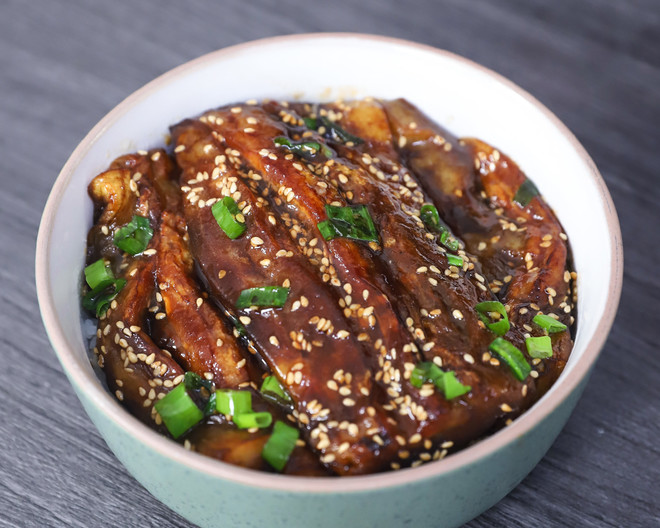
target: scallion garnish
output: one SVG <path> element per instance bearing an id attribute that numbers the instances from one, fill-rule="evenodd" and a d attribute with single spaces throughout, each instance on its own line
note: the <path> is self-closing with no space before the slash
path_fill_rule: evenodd
<path id="1" fill-rule="evenodd" d="M 539 195 L 539 190 L 531 180 L 527 178 L 519 187 L 514 196 L 513 201 L 517 202 L 520 206 L 525 207 L 528 205 L 533 198 Z"/>
<path id="2" fill-rule="evenodd" d="M 104 315 L 111 302 L 118 294 L 126 284 L 126 280 L 122 279 L 115 279 L 112 272 L 103 259 L 99 259 L 85 268 L 84 273 L 86 281 L 91 290 L 84 295 L 82 299 L 82 304 L 85 309 L 93 313 L 99 318 Z"/>
<path id="3" fill-rule="evenodd" d="M 87 283 L 91 289 L 107 286 L 114 281 L 114 276 L 110 268 L 106 266 L 105 260 L 101 258 L 93 263 L 85 267 L 84 272 L 85 278 Z"/>
<path id="4" fill-rule="evenodd" d="M 272 286 L 265 286 L 246 289 L 241 291 L 236 304 L 236 308 L 240 309 L 249 308 L 250 306 L 269 307 L 281 307 L 285 304 L 290 289 L 288 287 Z"/>
<path id="5" fill-rule="evenodd" d="M 212 213 L 219 226 L 230 239 L 235 239 L 242 235 L 246 229 L 245 223 L 237 219 L 237 215 L 241 213 L 234 199 L 227 196 L 214 203 L 212 207 Z"/>
<path id="6" fill-rule="evenodd" d="M 552 357 L 553 354 L 551 338 L 548 336 L 542 336 L 538 337 L 527 337 L 525 343 L 529 357 L 541 359 Z"/>
<path id="7" fill-rule="evenodd" d="M 134 215 L 129 223 L 118 229 L 115 233 L 113 239 L 115 245 L 120 249 L 132 255 L 138 254 L 144 251 L 147 247 L 153 235 L 153 230 L 150 225 L 149 219 L 145 217 Z"/>
<path id="8" fill-rule="evenodd" d="M 155 403 L 154 407 L 161 417 L 172 437 L 177 438 L 203 419 L 204 415 L 187 392 L 185 383 L 181 383 L 171 391 L 161 400 Z"/>
<path id="9" fill-rule="evenodd" d="M 216 408 L 218 412 L 227 415 L 234 415 L 252 412 L 252 392 L 241 390 L 221 389 L 216 391 L 215 390 L 216 400 Z"/>
<path id="10" fill-rule="evenodd" d="M 444 372 L 438 366 L 431 362 L 422 362 L 415 366 L 411 374 L 410 380 L 412 385 L 420 389 L 423 384 L 429 382 L 434 384 L 438 389 L 442 390 L 446 399 L 450 400 L 463 395 L 467 393 L 471 390 L 471 386 L 462 384 L 456 377 L 453 371 Z"/>
<path id="11" fill-rule="evenodd" d="M 478 304 L 475 307 L 479 317 L 489 330 L 499 336 L 503 336 L 509 331 L 510 325 L 507 312 L 504 305 L 498 301 L 486 301 Z M 493 314 L 498 314 L 495 316 L 491 315 Z"/>
<path id="12" fill-rule="evenodd" d="M 363 143 L 362 139 L 349 133 L 336 123 L 324 116 L 317 118 L 304 118 L 305 125 L 310 129 L 317 130 L 322 127 L 326 128 L 322 136 L 326 138 L 338 142 L 358 144 Z"/>
<path id="13" fill-rule="evenodd" d="M 429 230 L 435 232 L 441 232 L 444 228 L 446 231 L 446 226 L 442 223 L 437 209 L 434 205 L 430 204 L 423 204 L 420 210 L 420 217 L 422 221 Z"/>
<path id="14" fill-rule="evenodd" d="M 270 426 L 272 422 L 272 416 L 269 412 L 263 411 L 265 412 L 249 412 L 233 415 L 232 419 L 234 423 L 240 429 L 261 428 L 259 429 L 265 428 Z"/>
<path id="15" fill-rule="evenodd" d="M 260 391 L 264 396 L 271 395 L 275 396 L 279 400 L 281 400 L 287 403 L 292 403 L 291 397 L 278 380 L 275 376 L 271 375 L 266 377 L 263 381 Z"/>
<path id="16" fill-rule="evenodd" d="M 292 427 L 281 421 L 277 421 L 273 427 L 273 431 L 269 439 L 264 446 L 262 452 L 262 457 L 274 468 L 279 471 L 283 470 L 288 460 L 296 445 L 299 435 L 298 429 Z"/>
<path id="17" fill-rule="evenodd" d="M 524 381 L 531 371 L 531 367 L 520 350 L 507 340 L 500 337 L 498 337 L 490 344 L 489 349 L 500 357 L 509 367 L 519 381 Z"/>
<path id="18" fill-rule="evenodd" d="M 319 157 L 319 153 L 329 159 L 333 158 L 333 151 L 324 144 L 313 141 L 307 141 L 295 142 L 283 136 L 278 136 L 273 139 L 275 145 L 283 147 L 309 161 L 314 161 Z"/>
<path id="19" fill-rule="evenodd" d="M 342 237 L 361 241 L 374 242 L 378 242 L 378 234 L 376 228 L 368 210 L 365 205 L 352 205 L 343 207 L 326 204 L 325 208 L 329 220 L 318 223 L 317 226 L 323 237 L 327 240 L 337 237 Z"/>
<path id="20" fill-rule="evenodd" d="M 548 315 L 538 313 L 533 319 L 533 322 L 550 333 L 555 333 L 563 331 L 567 329 L 567 326 L 559 321 Z"/>
<path id="21" fill-rule="evenodd" d="M 463 258 L 459 256 L 453 254 L 447 253 L 447 260 L 449 265 L 457 266 L 458 267 L 462 267 L 464 262 Z"/>
<path id="22" fill-rule="evenodd" d="M 216 394 L 213 381 L 205 379 L 195 373 L 195 372 L 189 371 L 185 373 L 184 379 L 184 383 L 186 390 L 197 395 L 198 399 L 204 402 L 203 413 L 206 417 L 212 414 L 216 411 Z"/>

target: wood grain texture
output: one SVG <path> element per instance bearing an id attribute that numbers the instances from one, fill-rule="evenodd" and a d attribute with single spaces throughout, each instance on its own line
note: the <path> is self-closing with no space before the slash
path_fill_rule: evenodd
<path id="1" fill-rule="evenodd" d="M 225 46 L 272 35 L 321 31 L 352 31 L 388 35 L 422 42 L 461 54 L 499 72 L 534 94 L 571 128 L 595 160 L 613 196 L 622 226 L 626 260 L 624 287 L 618 317 L 584 395 L 570 421 L 542 462 L 506 499 L 467 525 L 471 528 L 544 526 L 545 527 L 660 526 L 660 364 L 657 300 L 660 296 L 660 277 L 655 270 L 660 259 L 660 177 L 660 6 L 656 0 L 586 0 L 548 2 L 544 0 L 445 0 L 304 2 L 300 0 L 160 1 L 0 0 L 0 251 L 0 409 L 0 527 L 100 527 L 131 526 L 190 527 L 188 523 L 151 497 L 117 462 L 84 413 L 53 354 L 39 316 L 34 285 L 34 248 L 40 213 L 56 175 L 80 139 L 116 103 L 154 77 L 187 60 Z"/>

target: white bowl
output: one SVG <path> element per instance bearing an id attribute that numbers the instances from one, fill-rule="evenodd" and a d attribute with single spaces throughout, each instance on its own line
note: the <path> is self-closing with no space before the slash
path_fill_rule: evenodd
<path id="1" fill-rule="evenodd" d="M 201 526 L 259 525 L 352 526 L 398 526 L 408 522 L 423 526 L 457 526 L 482 512 L 507 494 L 537 464 L 569 417 L 613 322 L 621 289 L 623 259 L 619 225 L 611 198 L 593 162 L 567 128 L 534 98 L 503 77 L 456 55 L 418 44 L 374 36 L 343 34 L 320 34 L 275 38 L 248 43 L 211 53 L 172 70 L 134 93 L 103 118 L 76 148 L 55 183 L 44 212 L 37 242 L 36 268 L 37 290 L 44 324 L 61 363 L 84 406 L 112 450 L 141 483 L 167 505 Z M 385 98 L 405 97 L 456 135 L 479 137 L 511 156 L 532 179 L 555 210 L 570 239 L 578 276 L 578 323 L 574 349 L 562 376 L 547 394 L 512 425 L 448 458 L 416 468 L 383 474 L 337 479 L 305 478 L 266 474 L 232 466 L 188 451 L 138 422 L 106 391 L 90 365 L 81 329 L 79 287 L 93 205 L 85 192 L 89 181 L 116 157 L 127 152 L 163 145 L 170 124 L 223 104 L 261 98 L 325 100 L 366 96 Z"/>

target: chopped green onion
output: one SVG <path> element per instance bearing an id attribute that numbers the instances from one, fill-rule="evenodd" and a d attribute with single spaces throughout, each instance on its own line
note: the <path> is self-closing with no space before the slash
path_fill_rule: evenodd
<path id="1" fill-rule="evenodd" d="M 319 118 L 304 118 L 305 125 L 310 129 L 317 130 L 322 126 L 326 129 L 323 135 L 326 139 L 331 139 L 338 142 L 358 144 L 363 143 L 362 139 L 349 133 L 340 126 L 326 117 L 323 116 Z"/>
<path id="2" fill-rule="evenodd" d="M 462 267 L 464 262 L 462 257 L 448 253 L 446 256 L 448 261 L 449 265 L 453 265 L 458 267 Z"/>
<path id="3" fill-rule="evenodd" d="M 114 276 L 110 268 L 106 266 L 104 259 L 102 258 L 85 267 L 84 272 L 85 278 L 87 283 L 92 290 L 98 287 L 104 287 L 110 285 L 114 280 Z"/>
<path id="4" fill-rule="evenodd" d="M 239 429 L 244 429 L 257 428 L 262 429 L 270 426 L 272 422 L 272 415 L 268 412 L 248 412 L 244 413 L 233 415 L 233 421 Z"/>
<path id="5" fill-rule="evenodd" d="M 449 230 L 441 232 L 440 243 L 444 245 L 451 251 L 458 251 L 459 247 L 458 240 L 455 239 Z"/>
<path id="6" fill-rule="evenodd" d="M 524 381 L 531 371 L 531 368 L 521 351 L 508 341 L 500 337 L 498 337 L 490 344 L 489 349 L 496 354 L 510 367 L 517 379 Z"/>
<path id="7" fill-rule="evenodd" d="M 283 147 L 309 161 L 317 160 L 319 153 L 329 159 L 333 158 L 333 151 L 324 144 L 312 141 L 295 142 L 283 136 L 278 136 L 273 139 L 275 145 Z"/>
<path id="8" fill-rule="evenodd" d="M 249 308 L 250 306 L 271 307 L 281 307 L 285 304 L 290 289 L 288 287 L 270 286 L 265 286 L 246 289 L 241 291 L 236 304 L 236 308 L 240 309 Z"/>
<path id="9" fill-rule="evenodd" d="M 317 224 L 319 231 L 325 240 L 330 240 L 340 235 L 329 220 L 325 220 Z"/>
<path id="10" fill-rule="evenodd" d="M 420 217 L 423 222 L 427 228 L 431 231 L 438 232 L 443 232 L 443 228 L 446 232 L 446 227 L 441 220 L 437 209 L 434 205 L 430 204 L 423 204 L 420 210 Z"/>
<path id="11" fill-rule="evenodd" d="M 454 371 L 444 372 L 443 380 L 443 384 L 442 388 L 446 399 L 450 400 L 463 395 L 471 391 L 471 386 L 462 384 L 456 377 Z"/>
<path id="12" fill-rule="evenodd" d="M 533 358 L 543 359 L 552 357 L 553 353 L 551 339 L 549 336 L 542 336 L 538 337 L 527 337 L 525 343 L 529 356 Z"/>
<path id="13" fill-rule="evenodd" d="M 250 391 L 242 390 L 221 389 L 215 391 L 216 399 L 216 410 L 221 413 L 227 415 L 234 415 L 252 412 L 252 395 Z"/>
<path id="14" fill-rule="evenodd" d="M 504 305 L 498 301 L 486 301 L 478 304 L 475 307 L 479 317 L 489 330 L 499 336 L 504 336 L 509 331 L 510 325 L 507 312 Z M 496 319 L 490 316 L 491 313 L 499 314 L 500 318 Z"/>
<path id="15" fill-rule="evenodd" d="M 203 419 L 204 415 L 187 392 L 185 383 L 181 383 L 166 395 L 163 399 L 158 401 L 154 406 L 161 417 L 172 437 L 177 438 Z"/>
<path id="16" fill-rule="evenodd" d="M 422 362 L 415 366 L 411 374 L 410 380 L 412 385 L 420 389 L 424 383 L 429 382 L 433 383 L 438 389 L 442 390 L 446 399 L 450 400 L 467 393 L 471 390 L 471 386 L 462 384 L 456 377 L 453 371 L 444 372 L 438 366 L 431 362 Z"/>
<path id="17" fill-rule="evenodd" d="M 444 373 L 438 366 L 431 362 L 421 362 L 415 366 L 411 374 L 410 381 L 412 385 L 420 389 L 424 383 L 429 382 L 436 384 L 439 379 L 441 379 Z"/>
<path id="18" fill-rule="evenodd" d="M 102 317 L 106 312 L 112 301 L 116 297 L 126 284 L 126 280 L 122 279 L 117 279 L 106 285 L 103 283 L 90 291 L 83 297 L 82 304 L 85 309 L 96 314 L 97 319 L 98 318 Z"/>
<path id="19" fill-rule="evenodd" d="M 533 322 L 550 333 L 555 333 L 563 331 L 567 329 L 567 326 L 559 321 L 548 315 L 538 313 L 533 319 Z"/>
<path id="20" fill-rule="evenodd" d="M 343 207 L 330 205 L 326 204 L 325 208 L 329 219 L 316 225 L 326 241 L 337 236 L 361 241 L 378 242 L 378 234 L 376 228 L 368 210 L 365 205 L 352 205 Z M 334 231 L 334 233 L 329 232 L 331 227 Z"/>
<path id="21" fill-rule="evenodd" d="M 279 471 L 283 470 L 288 460 L 296 445 L 299 435 L 298 429 L 292 427 L 281 421 L 277 421 L 273 427 L 273 431 L 269 439 L 264 446 L 262 452 L 262 457 L 274 468 Z"/>
<path id="22" fill-rule="evenodd" d="M 152 237 L 154 232 L 150 225 L 149 219 L 145 217 L 134 215 L 129 223 L 119 229 L 115 232 L 113 240 L 115 245 L 120 249 L 132 255 L 135 255 L 144 251 L 147 247 Z"/>
<path id="23" fill-rule="evenodd" d="M 264 396 L 270 394 L 275 396 L 279 399 L 284 401 L 288 403 L 292 403 L 291 397 L 278 380 L 275 376 L 271 375 L 271 376 L 266 377 L 263 381 L 260 391 Z"/>
<path id="24" fill-rule="evenodd" d="M 520 206 L 525 207 L 528 205 L 533 198 L 539 195 L 539 190 L 531 180 L 527 178 L 519 187 L 513 199 L 513 201 L 517 202 Z"/>
<path id="25" fill-rule="evenodd" d="M 241 213 L 234 199 L 228 196 L 222 198 L 222 200 L 215 202 L 212 207 L 212 213 L 219 226 L 230 239 L 235 239 L 242 235 L 246 229 L 245 223 L 240 221 L 235 217 Z"/>
<path id="26" fill-rule="evenodd" d="M 213 382 L 209 380 L 203 378 L 194 372 L 190 371 L 187 371 L 184 376 L 184 383 L 187 390 L 192 391 L 196 391 L 204 388 L 210 392 L 213 392 Z"/>

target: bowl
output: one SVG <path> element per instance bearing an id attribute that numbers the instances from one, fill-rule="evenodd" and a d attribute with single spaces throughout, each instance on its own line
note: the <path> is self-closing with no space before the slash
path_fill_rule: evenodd
<path id="1" fill-rule="evenodd" d="M 423 45 L 388 38 L 351 34 L 310 34 L 259 40 L 214 52 L 176 68 L 136 91 L 105 116 L 78 145 L 56 180 L 43 213 L 37 242 L 36 279 L 41 314 L 53 347 L 84 408 L 117 458 L 158 500 L 200 526 L 319 526 L 458 526 L 492 506 L 516 486 L 542 458 L 566 422 L 580 396 L 613 321 L 621 291 L 623 258 L 619 224 L 613 203 L 595 165 L 569 130 L 543 105 L 507 79 L 459 56 Z M 86 192 L 89 181 L 116 157 L 127 152 L 163 145 L 168 127 L 182 119 L 223 104 L 260 98 L 327 100 L 364 97 L 406 98 L 457 136 L 473 136 L 485 140 L 511 156 L 535 182 L 563 224 L 571 242 L 578 279 L 578 322 L 574 349 L 565 370 L 550 391 L 508 427 L 447 458 L 412 469 L 366 476 L 339 478 L 295 477 L 263 473 L 230 465 L 191 452 L 145 426 L 120 406 L 92 369 L 81 326 L 79 287 L 93 205 Z M 300 63 L 301 52 L 307 60 L 319 60 L 312 72 Z"/>

